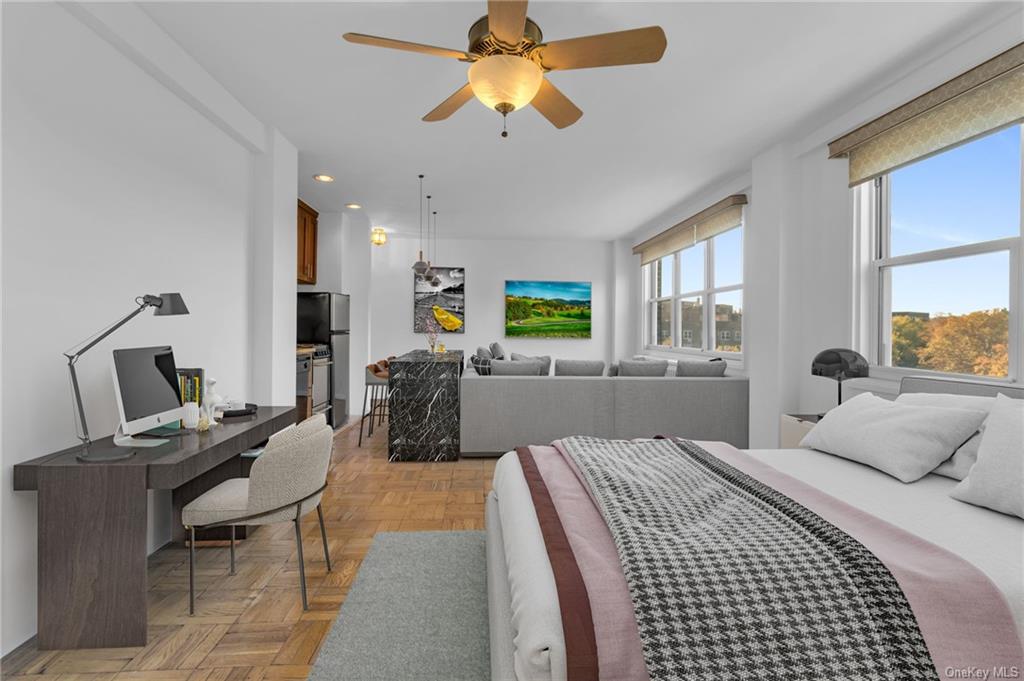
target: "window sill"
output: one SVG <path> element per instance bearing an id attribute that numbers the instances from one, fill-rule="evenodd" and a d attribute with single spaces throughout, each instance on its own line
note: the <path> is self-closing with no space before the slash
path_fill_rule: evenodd
<path id="1" fill-rule="evenodd" d="M 740 372 L 744 371 L 743 353 L 713 352 L 683 348 L 672 348 L 661 346 L 646 346 L 640 354 L 661 359 L 675 360 L 684 359 L 701 359 L 708 360 L 716 358 L 720 358 L 728 362 L 728 369 Z"/>
<path id="2" fill-rule="evenodd" d="M 920 369 L 914 369 L 875 365 L 871 365 L 869 371 L 870 378 L 883 380 L 898 383 L 905 377 L 912 376 L 918 376 L 987 383 L 998 385 L 1019 385 L 1018 381 L 1010 377 L 997 378 L 991 377 L 952 373 Z"/>

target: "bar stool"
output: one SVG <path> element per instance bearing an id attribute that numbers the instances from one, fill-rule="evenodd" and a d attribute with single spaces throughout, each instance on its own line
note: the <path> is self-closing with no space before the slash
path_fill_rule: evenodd
<path id="1" fill-rule="evenodd" d="M 369 416 L 367 437 L 372 437 L 375 419 L 382 418 L 383 414 L 378 414 L 378 409 L 382 408 L 381 404 L 386 404 L 389 374 L 387 368 L 382 368 L 378 362 L 366 366 L 364 397 L 361 418 L 358 444 L 361 448 L 364 424 Z M 369 396 L 370 410 L 367 414 L 367 400 Z"/>

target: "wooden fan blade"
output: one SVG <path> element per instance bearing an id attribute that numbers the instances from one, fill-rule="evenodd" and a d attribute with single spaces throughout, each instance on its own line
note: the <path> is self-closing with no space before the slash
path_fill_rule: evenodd
<path id="1" fill-rule="evenodd" d="M 381 37 L 357 33 L 345 33 L 342 38 L 353 43 L 388 48 L 468 61 L 476 60 L 476 56 L 462 51 L 428 45 Z"/>
<path id="2" fill-rule="evenodd" d="M 488 28 L 497 40 L 508 46 L 513 47 L 519 44 L 522 39 L 526 17 L 527 7 L 527 0 L 488 0 Z"/>
<path id="3" fill-rule="evenodd" d="M 467 83 L 421 119 L 427 122 L 434 122 L 446 119 L 460 108 L 474 96 L 473 91 L 469 83 Z"/>
<path id="4" fill-rule="evenodd" d="M 573 124 L 583 115 L 582 111 L 558 89 L 545 78 L 542 82 L 541 86 L 531 103 L 543 116 L 557 128 L 561 129 Z"/>
<path id="5" fill-rule="evenodd" d="M 541 63 L 545 69 L 554 70 L 576 69 L 656 62 L 660 60 L 667 46 L 667 42 L 663 29 L 657 26 L 581 37 L 551 42 L 538 47 Z"/>

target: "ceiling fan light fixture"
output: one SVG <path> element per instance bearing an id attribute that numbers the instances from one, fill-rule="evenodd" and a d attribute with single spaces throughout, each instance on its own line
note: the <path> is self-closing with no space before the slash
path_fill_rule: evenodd
<path id="1" fill-rule="evenodd" d="M 513 55 L 497 54 L 482 58 L 471 65 L 468 74 L 469 83 L 477 99 L 490 109 L 498 111 L 504 115 L 510 112 L 524 107 L 530 103 L 540 88 L 544 77 L 541 67 L 527 58 Z"/>

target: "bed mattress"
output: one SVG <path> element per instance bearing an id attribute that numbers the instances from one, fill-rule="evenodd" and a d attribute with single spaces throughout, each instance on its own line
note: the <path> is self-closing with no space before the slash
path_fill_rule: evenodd
<path id="1" fill-rule="evenodd" d="M 773 450 L 746 450 L 749 455 L 788 475 L 811 485 L 832 496 L 950 551 L 973 564 L 988 576 L 1004 596 L 1013 613 L 1019 634 L 1024 638 L 1024 520 L 952 499 L 949 494 L 958 481 L 933 474 L 913 483 L 907 484 L 868 466 L 810 449 L 777 449 Z"/>
<path id="2" fill-rule="evenodd" d="M 947 493 L 956 482 L 933 475 L 909 486 L 865 466 L 809 450 L 756 450 L 749 453 L 751 458 L 953 553 L 979 568 L 995 585 L 1012 609 L 1019 637 L 1022 629 L 1022 536 L 1024 521 L 952 500 Z M 492 640 L 493 651 L 492 670 L 494 679 L 540 679 L 558 681 L 573 677 L 566 667 L 565 635 L 560 613 L 559 596 L 536 508 L 519 461 L 510 453 L 501 460 L 495 474 L 494 491 L 488 501 L 489 580 L 492 584 Z M 607 565 L 595 567 L 592 555 L 582 565 L 590 589 L 594 583 L 609 587 L 604 595 L 593 600 L 592 621 L 601 655 L 600 677 L 646 681 L 647 676 L 627 592 L 623 590 L 624 578 L 612 576 Z M 589 543 L 583 550 L 607 556 L 607 547 L 595 546 L 592 522 L 597 511 L 582 484 L 574 490 L 564 477 L 550 476 L 557 457 L 534 457 L 554 482 L 552 492 L 559 514 L 573 517 L 566 530 Z M 535 448 L 538 454 L 551 454 L 552 448 Z M 719 443 L 700 443 L 713 450 Z"/>

